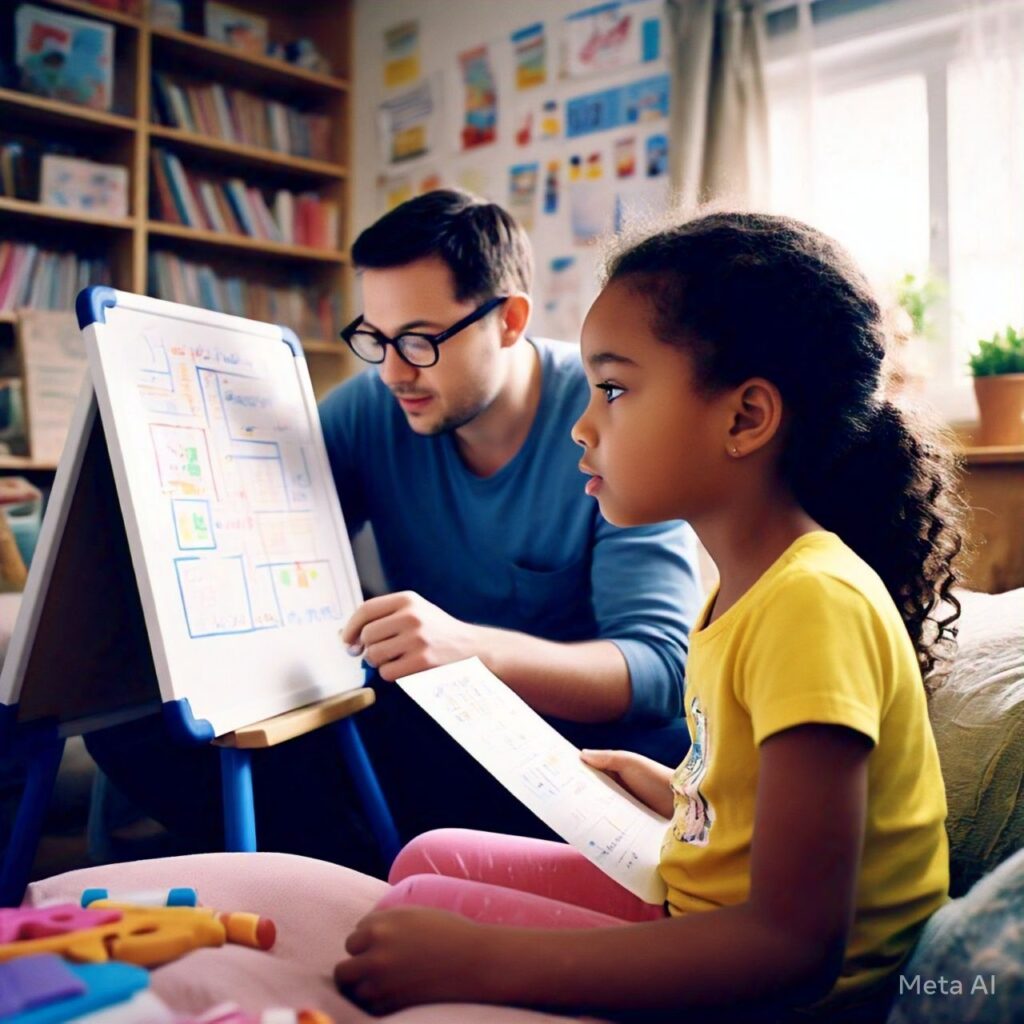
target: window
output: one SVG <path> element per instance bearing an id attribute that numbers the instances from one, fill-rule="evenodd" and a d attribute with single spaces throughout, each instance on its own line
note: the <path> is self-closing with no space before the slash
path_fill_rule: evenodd
<path id="1" fill-rule="evenodd" d="M 933 312 L 935 338 L 928 343 L 929 396 L 950 420 L 975 417 L 965 359 L 977 340 L 1012 323 L 1024 327 L 1024 70 L 1020 46 L 1024 4 L 995 0 L 966 14 L 961 5 L 943 0 L 867 0 L 846 4 L 842 18 L 835 13 L 837 0 L 818 0 L 797 17 L 791 0 L 771 2 L 768 77 L 772 162 L 772 204 L 775 210 L 807 219 L 843 243 L 890 301 L 903 274 L 932 275 L 941 282 L 942 295 Z M 812 29 L 805 16 L 814 13 Z"/>

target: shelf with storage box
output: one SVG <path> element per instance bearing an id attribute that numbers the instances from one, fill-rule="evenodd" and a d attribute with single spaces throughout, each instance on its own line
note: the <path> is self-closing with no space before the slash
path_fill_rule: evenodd
<path id="1" fill-rule="evenodd" d="M 11 69 L 0 84 L 0 365 L 15 366 L 17 322 L 4 261 L 15 251 L 19 261 L 61 276 L 52 288 L 23 283 L 17 302 L 62 306 L 71 287 L 99 283 L 287 324 L 301 336 L 318 395 L 353 371 L 354 361 L 336 333 L 350 312 L 343 306 L 352 274 L 347 260 L 351 1 L 302 0 L 289 6 L 266 0 L 233 0 L 229 5 L 265 29 L 270 52 L 242 50 L 204 34 L 204 0 L 183 0 L 181 24 L 152 21 L 168 3 L 128 0 L 25 0 L 5 6 L 0 16 L 0 68 Z M 60 82 L 52 88 L 37 65 L 33 81 L 19 51 L 17 10 L 27 5 L 31 19 L 64 19 L 71 32 L 95 32 L 112 71 L 90 95 Z M 42 192 L 43 156 L 63 159 L 72 177 L 76 160 L 104 166 L 124 184 L 123 208 L 76 205 L 93 200 Z M 171 153 L 190 180 L 205 189 L 204 203 L 216 204 L 193 221 L 161 208 L 154 178 L 154 155 Z M 209 189 L 225 191 L 227 181 L 242 187 L 257 210 L 258 224 L 231 222 Z M 44 472 L 53 467 L 30 456 L 0 454 L 0 471 Z"/>

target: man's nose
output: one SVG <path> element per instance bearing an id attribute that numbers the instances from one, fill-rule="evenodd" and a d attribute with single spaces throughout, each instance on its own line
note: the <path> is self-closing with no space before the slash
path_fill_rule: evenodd
<path id="1" fill-rule="evenodd" d="M 401 383 L 406 383 L 414 379 L 418 373 L 418 369 L 402 359 L 394 345 L 385 345 L 385 359 L 380 365 L 380 378 L 385 385 L 390 386 Z"/>

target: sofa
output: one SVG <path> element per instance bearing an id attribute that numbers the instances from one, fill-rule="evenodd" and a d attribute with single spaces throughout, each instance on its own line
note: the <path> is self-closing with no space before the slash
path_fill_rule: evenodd
<path id="1" fill-rule="evenodd" d="M 1024 593 L 1023 589 L 1000 595 L 964 594 L 958 655 L 929 704 L 948 794 L 953 899 L 931 918 L 902 974 L 901 990 L 887 1024 L 1024 1021 L 1024 646 Z M 330 978 L 333 965 L 343 954 L 344 937 L 387 888 L 385 883 L 330 864 L 276 853 L 234 854 L 222 853 L 108 865 L 71 872 L 33 883 L 25 896 L 30 906 L 78 898 L 84 888 L 97 886 L 120 891 L 188 885 L 196 888 L 203 903 L 224 910 L 250 910 L 273 918 L 278 926 L 278 943 L 270 953 L 234 945 L 196 951 L 151 973 L 153 990 L 176 1010 L 198 1012 L 226 999 L 253 1011 L 276 1006 L 316 1007 L 340 1023 L 372 1019 L 337 993 Z M 567 1018 L 522 1009 L 464 1005 L 414 1007 L 386 1018 L 404 1024 L 495 1022 L 534 1024 Z"/>

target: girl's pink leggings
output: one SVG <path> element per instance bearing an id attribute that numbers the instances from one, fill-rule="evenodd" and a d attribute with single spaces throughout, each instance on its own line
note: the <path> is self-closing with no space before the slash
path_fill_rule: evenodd
<path id="1" fill-rule="evenodd" d="M 551 841 L 459 829 L 442 829 L 416 837 L 399 853 L 389 873 L 390 890 L 377 905 L 377 910 L 409 905 L 449 910 L 478 922 L 523 927 L 560 928 L 599 927 L 664 918 L 664 908 L 644 903 L 597 868 L 572 846 Z"/>

